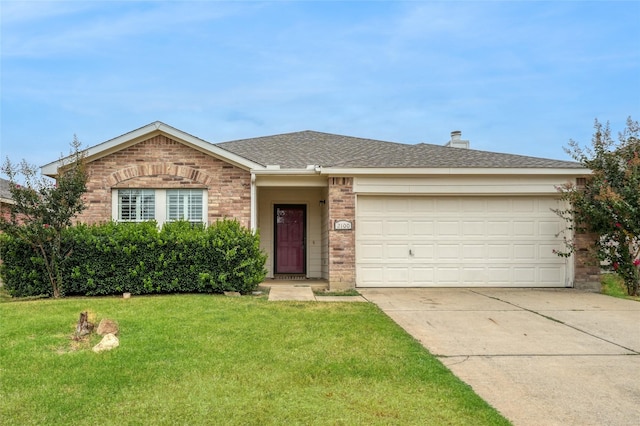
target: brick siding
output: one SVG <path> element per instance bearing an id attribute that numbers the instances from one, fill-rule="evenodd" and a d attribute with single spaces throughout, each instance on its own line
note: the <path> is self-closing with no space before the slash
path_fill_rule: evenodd
<path id="1" fill-rule="evenodd" d="M 79 222 L 96 223 L 112 220 L 112 189 L 133 188 L 166 189 L 191 188 L 208 189 L 208 222 L 212 223 L 221 218 L 237 218 L 243 226 L 250 226 L 250 173 L 235 166 L 162 135 L 158 135 L 88 163 L 87 168 L 89 176 L 85 198 L 87 208 L 77 218 Z"/>
<path id="2" fill-rule="evenodd" d="M 329 284 L 331 290 L 341 290 L 355 287 L 355 226 L 355 195 L 353 191 L 353 178 L 329 177 L 328 200 L 329 254 L 328 259 L 329 265 Z M 334 230 L 334 224 L 336 220 L 347 220 L 352 222 L 353 226 L 351 230 Z"/>
<path id="3" fill-rule="evenodd" d="M 600 263 L 595 253 L 595 244 L 598 238 L 597 234 L 591 233 L 575 233 L 574 238 L 575 251 L 574 260 L 574 288 L 584 290 L 590 290 L 599 292 L 601 290 L 600 275 Z"/>

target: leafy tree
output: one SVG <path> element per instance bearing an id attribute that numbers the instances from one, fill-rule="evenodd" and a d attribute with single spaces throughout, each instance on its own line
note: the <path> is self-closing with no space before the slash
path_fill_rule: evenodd
<path id="1" fill-rule="evenodd" d="M 25 241 L 32 247 L 35 256 L 41 259 L 49 279 L 53 296 L 57 298 L 62 295 L 62 263 L 71 253 L 62 246 L 62 231 L 70 226 L 73 218 L 85 208 L 82 197 L 86 190 L 87 175 L 85 170 L 81 145 L 78 139 L 74 136 L 70 158 L 59 170 L 56 183 L 46 177 L 39 175 L 37 167 L 23 160 L 17 165 L 6 159 L 0 171 L 9 177 L 11 195 L 14 203 L 8 206 L 9 211 L 8 218 L 0 216 L 0 230 L 13 237 Z M 22 185 L 17 181 L 21 175 Z"/>
<path id="2" fill-rule="evenodd" d="M 594 133 L 591 147 L 583 148 L 573 139 L 565 150 L 577 161 L 592 171 L 584 185 L 576 186 L 570 183 L 564 185 L 558 189 L 571 206 L 568 210 L 557 212 L 570 224 L 569 229 L 594 233 L 600 237 L 596 242 L 598 258 L 624 280 L 629 295 L 638 296 L 640 281 L 640 125 L 629 117 L 625 128 L 619 135 L 617 143 L 612 137 L 609 122 L 604 125 L 596 120 Z M 568 251 L 557 253 L 562 256 L 568 256 L 573 252 L 574 248 L 571 242 L 567 242 Z"/>

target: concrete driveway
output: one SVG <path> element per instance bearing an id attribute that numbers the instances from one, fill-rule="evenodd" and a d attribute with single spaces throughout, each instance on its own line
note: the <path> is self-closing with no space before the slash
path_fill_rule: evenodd
<path id="1" fill-rule="evenodd" d="M 640 303 L 569 289 L 493 289 L 358 289 L 365 298 L 374 303 L 443 362 L 451 371 L 468 384 L 484 399 L 517 425 L 640 425 Z"/>

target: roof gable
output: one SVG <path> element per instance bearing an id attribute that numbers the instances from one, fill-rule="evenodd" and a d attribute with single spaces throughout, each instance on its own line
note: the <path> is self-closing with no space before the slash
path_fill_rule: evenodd
<path id="1" fill-rule="evenodd" d="M 240 167 L 247 170 L 261 167 L 259 164 L 232 152 L 227 151 L 222 148 L 159 121 L 156 121 L 145 126 L 94 146 L 88 148 L 84 151 L 86 160 L 90 162 L 98 159 L 148 139 L 159 134 L 163 134 L 172 139 L 198 150 Z M 49 176 L 55 176 L 59 168 L 69 161 L 71 157 L 66 157 L 42 166 L 42 173 Z"/>

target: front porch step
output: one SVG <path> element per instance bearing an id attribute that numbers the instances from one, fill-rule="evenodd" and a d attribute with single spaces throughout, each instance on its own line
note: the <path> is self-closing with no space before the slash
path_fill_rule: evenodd
<path id="1" fill-rule="evenodd" d="M 260 286 L 267 287 L 289 286 L 300 287 L 310 287 L 313 291 L 329 290 L 329 283 L 325 280 L 317 279 L 292 280 L 272 278 L 268 278 L 260 284 Z"/>
<path id="2" fill-rule="evenodd" d="M 305 274 L 274 274 L 274 280 L 306 280 L 307 278 Z"/>

